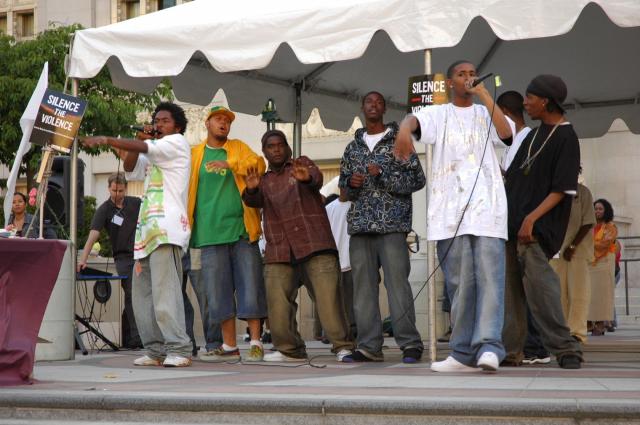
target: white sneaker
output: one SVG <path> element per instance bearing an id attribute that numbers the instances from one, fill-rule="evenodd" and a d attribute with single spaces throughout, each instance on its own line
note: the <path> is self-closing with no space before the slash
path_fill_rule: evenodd
<path id="1" fill-rule="evenodd" d="M 430 367 L 432 371 L 437 372 L 478 372 L 482 370 L 480 368 L 472 367 L 465 365 L 461 363 L 452 357 L 450 356 L 443 361 L 437 362 L 433 362 Z"/>
<path id="2" fill-rule="evenodd" d="M 192 362 L 190 358 L 169 354 L 167 356 L 162 364 L 165 367 L 186 367 L 191 366 Z"/>
<path id="3" fill-rule="evenodd" d="M 498 370 L 499 366 L 499 361 L 498 357 L 495 353 L 487 351 L 485 352 L 478 358 L 477 365 L 485 371 L 494 372 Z"/>
<path id="4" fill-rule="evenodd" d="M 133 362 L 135 366 L 160 366 L 162 365 L 162 361 L 161 359 L 153 358 L 147 355 L 138 358 L 133 361 L 135 362 Z"/>
<path id="5" fill-rule="evenodd" d="M 351 363 L 355 362 L 354 361 L 353 357 L 353 353 L 352 351 L 347 349 L 342 349 L 344 350 L 340 350 L 336 355 L 336 358 L 338 362 Z"/>
<path id="6" fill-rule="evenodd" d="M 268 362 L 307 362 L 307 358 L 296 358 L 288 356 L 276 350 L 275 352 L 264 354 L 263 361 Z"/>

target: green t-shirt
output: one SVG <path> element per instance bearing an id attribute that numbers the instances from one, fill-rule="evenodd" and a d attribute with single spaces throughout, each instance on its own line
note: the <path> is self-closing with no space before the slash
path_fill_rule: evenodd
<path id="1" fill-rule="evenodd" d="M 205 246 L 222 244 L 235 242 L 242 237 L 248 237 L 243 218 L 243 208 L 241 196 L 236 185 L 231 170 L 212 167 L 209 163 L 213 161 L 221 161 L 227 159 L 226 151 L 221 148 L 216 149 L 205 146 L 205 150 L 199 173 L 199 179 L 194 216 L 194 224 L 191 241 L 191 246 L 196 248 Z"/>

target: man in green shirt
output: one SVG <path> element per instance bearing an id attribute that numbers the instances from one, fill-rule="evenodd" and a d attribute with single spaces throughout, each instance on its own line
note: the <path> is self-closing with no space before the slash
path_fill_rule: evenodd
<path id="1" fill-rule="evenodd" d="M 228 138 L 231 124 L 236 116 L 226 108 L 217 106 L 211 109 L 205 122 L 208 132 L 206 140 L 192 149 L 192 163 L 189 190 L 188 213 L 192 228 L 191 247 L 201 249 L 201 271 L 199 283 L 205 296 L 208 317 L 212 323 L 220 323 L 223 337 L 223 345 L 199 356 L 202 361 L 217 362 L 236 361 L 241 358 L 236 342 L 236 317 L 248 320 L 250 335 L 250 350 L 244 361 L 262 361 L 264 353 L 260 340 L 260 320 L 267 317 L 266 297 L 262 271 L 262 261 L 257 244 L 261 232 L 259 210 L 244 205 L 240 196 L 245 187 L 244 178 L 249 168 L 258 168 L 265 172 L 265 162 L 242 141 Z"/>

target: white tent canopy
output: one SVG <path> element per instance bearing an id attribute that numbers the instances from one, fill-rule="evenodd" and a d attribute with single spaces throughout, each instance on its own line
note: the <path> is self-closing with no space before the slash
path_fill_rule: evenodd
<path id="1" fill-rule="evenodd" d="M 456 59 L 466 59 L 476 63 L 480 72 L 492 71 L 501 75 L 505 89 L 524 90 L 533 76 L 544 73 L 559 74 L 567 83 L 569 116 L 580 137 L 595 137 L 606 133 L 615 118 L 622 118 L 633 132 L 640 133 L 640 0 L 434 0 L 283 0 L 273 1 L 237 0 L 230 2 L 200 0 L 104 27 L 76 32 L 69 63 L 69 77 L 92 78 L 107 64 L 115 85 L 141 92 L 150 92 L 164 77 L 170 77 L 177 99 L 206 106 L 219 88 L 224 90 L 232 110 L 256 115 L 269 97 L 274 99 L 282 120 L 301 122 L 317 106 L 327 128 L 347 129 L 360 108 L 360 96 L 373 89 L 387 96 L 388 119 L 400 119 L 405 113 L 408 77 L 423 74 L 430 64 L 433 72 L 443 72 Z M 435 336 L 435 285 L 429 287 L 430 336 Z M 428 273 L 434 269 L 435 252 L 431 243 L 428 252 Z M 431 360 L 435 360 L 435 338 L 431 338 Z M 431 164 L 427 153 L 427 174 Z"/>
<path id="2" fill-rule="evenodd" d="M 398 119 L 403 115 L 407 98 L 407 77 L 424 73 L 424 49 L 433 49 L 433 72 L 444 72 L 450 62 L 462 58 L 475 62 L 481 70 L 501 74 L 504 85 L 500 90 L 524 90 L 532 77 L 543 72 L 561 75 L 570 89 L 567 103 L 570 118 L 582 138 L 605 134 L 614 118 L 622 118 L 633 132 L 640 133 L 640 0 L 601 0 L 594 2 L 583 0 L 475 0 L 283 0 L 272 2 L 245 0 L 224 3 L 202 0 L 196 1 L 104 27 L 79 31 L 75 37 L 70 59 L 69 76 L 77 78 L 91 78 L 106 64 L 116 85 L 141 92 L 149 92 L 165 77 L 169 77 L 178 100 L 207 105 L 218 89 L 224 89 L 232 109 L 256 115 L 262 110 L 267 98 L 274 98 L 281 119 L 293 122 L 296 116 L 296 86 L 301 94 L 303 118 L 308 118 L 312 108 L 319 108 L 326 128 L 347 129 L 359 108 L 360 97 L 369 90 L 379 90 L 388 97 L 389 119 Z"/>

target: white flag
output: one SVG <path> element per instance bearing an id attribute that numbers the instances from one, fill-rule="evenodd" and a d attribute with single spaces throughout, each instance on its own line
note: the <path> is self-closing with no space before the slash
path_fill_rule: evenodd
<path id="1" fill-rule="evenodd" d="M 28 104 L 20 120 L 20 124 L 23 135 L 9 176 L 7 182 L 7 190 L 4 202 L 4 207 L 5 227 L 8 221 L 11 211 L 13 198 L 15 187 L 23 157 L 31 148 L 30 138 L 34 123 L 42 100 L 48 85 L 48 62 L 45 62 L 40 78 Z"/>

